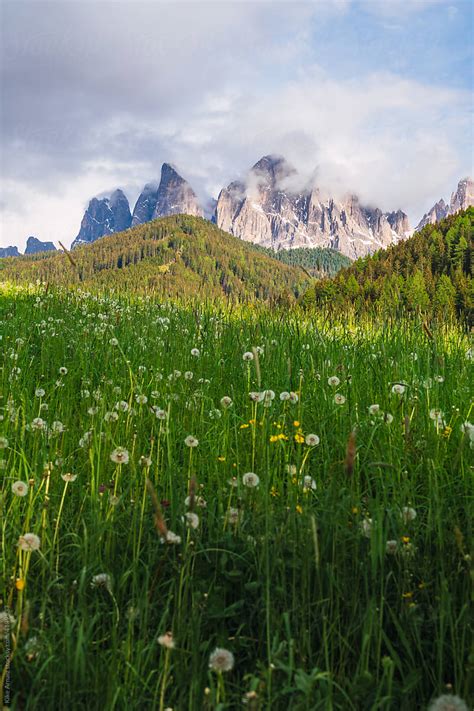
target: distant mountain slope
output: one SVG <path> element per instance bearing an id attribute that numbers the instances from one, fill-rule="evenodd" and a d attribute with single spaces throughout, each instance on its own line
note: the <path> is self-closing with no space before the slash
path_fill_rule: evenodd
<path id="1" fill-rule="evenodd" d="M 253 299 L 293 301 L 301 295 L 309 280 L 303 270 L 286 265 L 248 244 L 224 232 L 206 220 L 190 216 L 180 215 L 155 220 L 75 249 L 70 256 L 62 252 L 30 258 L 22 257 L 2 260 L 0 264 L 0 281 L 33 282 L 37 280 L 63 285 L 81 285 L 87 288 L 102 288 L 140 293 L 151 292 L 164 297 L 190 297 L 198 295 L 202 298 L 221 296 L 242 300 Z"/>
<path id="2" fill-rule="evenodd" d="M 345 307 L 349 302 L 361 311 L 381 311 L 394 314 L 400 309 L 433 312 L 443 315 L 456 314 L 472 320 L 473 296 L 472 262 L 474 250 L 474 207 L 429 226 L 405 241 L 353 263 L 350 267 L 339 272 L 335 278 L 313 283 L 304 296 L 304 303 L 308 305 L 330 304 L 332 308 Z"/>
<path id="3" fill-rule="evenodd" d="M 448 216 L 453 215 L 462 210 L 465 210 L 474 205 L 474 181 L 469 176 L 459 181 L 456 191 L 452 192 L 450 203 L 446 204 L 443 199 L 439 200 L 423 217 L 415 229 L 415 231 L 419 231 L 428 224 L 434 224 Z"/>

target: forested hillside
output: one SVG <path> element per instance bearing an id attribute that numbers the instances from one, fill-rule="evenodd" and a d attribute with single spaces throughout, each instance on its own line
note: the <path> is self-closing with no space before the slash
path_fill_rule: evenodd
<path id="1" fill-rule="evenodd" d="M 348 257 L 333 249 L 316 247 L 314 248 L 298 248 L 286 250 L 282 249 L 276 252 L 269 249 L 264 250 L 271 256 L 273 256 L 283 263 L 293 266 L 301 266 L 314 277 L 320 278 L 326 276 L 331 277 L 336 275 L 341 269 L 349 266 L 352 262 Z"/>
<path id="2" fill-rule="evenodd" d="M 395 314 L 405 311 L 430 312 L 442 317 L 458 316 L 472 320 L 473 296 L 472 261 L 474 234 L 474 207 L 429 226 L 407 240 L 355 262 L 349 267 L 339 272 L 335 278 L 314 282 L 306 293 L 303 300 L 306 305 L 321 305 L 330 303 L 333 308 L 343 309 L 351 302 L 360 313 L 365 311 Z"/>
<path id="3" fill-rule="evenodd" d="M 253 246 L 226 233 L 204 219 L 182 215 L 159 219 L 101 239 L 92 244 L 80 247 L 67 254 L 62 252 L 49 255 L 3 259 L 0 264 L 0 280 L 18 283 L 41 281 L 68 286 L 78 284 L 87 287 L 104 287 L 112 290 L 154 294 L 165 297 L 189 297 L 198 295 L 202 298 L 224 296 L 233 299 L 252 299 L 292 301 L 301 296 L 310 281 L 303 270 L 284 264 Z"/>

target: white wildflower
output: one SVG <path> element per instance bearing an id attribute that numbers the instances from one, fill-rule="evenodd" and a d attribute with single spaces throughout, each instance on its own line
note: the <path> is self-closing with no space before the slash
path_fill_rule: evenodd
<path id="1" fill-rule="evenodd" d="M 175 647 L 175 643 L 173 637 L 173 635 L 171 631 L 169 631 L 162 635 L 161 635 L 157 638 L 157 642 L 162 646 L 168 649 L 174 649 Z"/>
<path id="2" fill-rule="evenodd" d="M 328 384 L 333 387 L 338 387 L 340 383 L 340 379 L 336 376 L 332 376 L 328 378 Z"/>

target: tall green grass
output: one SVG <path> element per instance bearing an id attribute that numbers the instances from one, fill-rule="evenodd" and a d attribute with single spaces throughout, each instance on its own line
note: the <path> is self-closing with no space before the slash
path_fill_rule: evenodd
<path id="1" fill-rule="evenodd" d="M 414 320 L 391 324 L 332 322 L 331 316 L 253 307 L 184 306 L 43 290 L 5 291 L 0 298 L 1 369 L 1 480 L 2 548 L 0 600 L 15 620 L 0 646 L 7 701 L 15 709 L 267 709 L 408 710 L 426 708 L 432 698 L 449 690 L 469 700 L 470 645 L 469 602 L 472 589 L 470 546 L 472 539 L 472 427 L 472 352 L 466 335 L 455 327 L 428 330 Z M 221 673 L 209 669 L 209 656 L 217 646 L 233 652 L 235 668 Z M 40 537 L 40 549 L 28 552 L 17 546 L 20 535 L 30 532 Z M 195 529 L 186 524 L 189 490 L 200 525 Z M 254 403 L 248 393 L 274 390 L 275 399 Z M 110 459 L 117 447 L 126 448 L 130 460 L 122 465 Z M 251 471 L 259 476 L 259 486 L 246 488 L 241 477 Z M 179 544 L 162 542 L 164 526 L 182 539 Z M 11 492 L 16 480 L 29 484 L 26 497 Z M 174 635 L 172 650 L 157 641 L 169 630 Z M 296 392 L 299 401 L 280 400 L 281 392 Z M 348 452 L 351 432 L 356 446 L 354 465 Z M 146 484 L 149 479 L 159 503 L 158 513 Z M 319 435 L 317 447 L 306 444 L 307 434 Z M 199 441 L 193 449 L 184 444 L 190 434 Z M 220 404 L 224 395 L 233 399 L 230 408 Z M 391 392 L 400 383 L 404 393 Z"/>

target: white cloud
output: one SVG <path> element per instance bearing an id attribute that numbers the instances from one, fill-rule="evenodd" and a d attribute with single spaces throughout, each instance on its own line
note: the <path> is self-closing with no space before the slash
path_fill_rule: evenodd
<path id="1" fill-rule="evenodd" d="M 355 80 L 337 74 L 339 45 L 334 46 L 333 72 L 323 71 L 318 64 L 318 47 L 312 46 L 311 22 L 327 23 L 328 32 L 356 6 L 353 0 L 298 3 L 243 2 L 139 3 L 101 1 L 93 3 L 54 3 L 46 13 L 44 3 L 8 3 L 10 32 L 4 36 L 5 70 L 5 117 L 3 123 L 5 195 L 1 221 L 0 245 L 23 244 L 27 235 L 69 244 L 78 231 L 84 208 L 91 197 L 121 186 L 132 202 L 146 181 L 158 178 L 162 161 L 174 162 L 204 201 L 230 181 L 244 174 L 265 153 L 283 153 L 300 171 L 303 182 L 312 177 L 336 191 L 351 190 L 384 209 L 405 209 L 413 222 L 441 196 L 448 196 L 456 180 L 470 170 L 465 147 L 473 140 L 469 121 L 470 95 L 466 92 L 406 79 L 392 72 L 366 72 Z M 388 15 L 379 2 L 359 5 L 382 26 Z M 403 23 L 400 3 L 392 3 L 391 16 Z M 421 11 L 434 2 L 410 3 Z M 29 26 L 27 35 L 18 30 Z"/>

